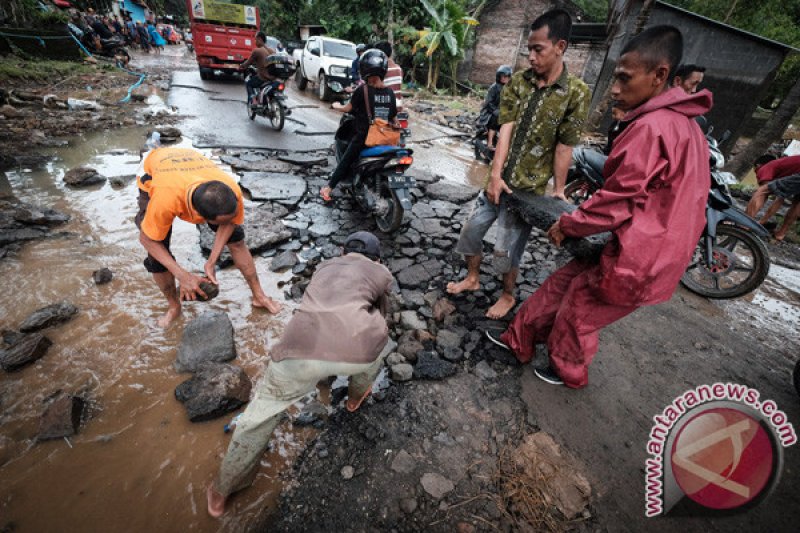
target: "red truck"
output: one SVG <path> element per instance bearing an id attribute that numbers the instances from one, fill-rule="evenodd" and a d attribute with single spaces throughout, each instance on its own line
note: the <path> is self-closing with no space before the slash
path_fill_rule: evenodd
<path id="1" fill-rule="evenodd" d="M 194 47 L 201 77 L 204 80 L 212 78 L 216 70 L 231 73 L 236 72 L 240 64 L 249 57 L 255 46 L 255 36 L 260 27 L 260 15 L 257 7 L 245 5 L 226 3 L 210 0 L 185 0 L 189 16 Z"/>

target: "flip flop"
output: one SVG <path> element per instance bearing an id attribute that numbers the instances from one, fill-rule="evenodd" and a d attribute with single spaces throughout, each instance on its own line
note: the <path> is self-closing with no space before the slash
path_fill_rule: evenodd
<path id="1" fill-rule="evenodd" d="M 323 200 L 323 201 L 327 203 L 332 201 L 332 197 L 330 196 L 330 192 L 326 193 L 321 190 L 320 193 L 321 197 Z"/>
<path id="2" fill-rule="evenodd" d="M 365 392 L 363 396 L 358 400 L 357 404 L 353 408 L 351 405 L 351 400 L 349 397 L 346 403 L 346 408 L 348 412 L 354 412 L 358 410 L 365 399 L 370 395 L 372 389 L 371 385 Z"/>

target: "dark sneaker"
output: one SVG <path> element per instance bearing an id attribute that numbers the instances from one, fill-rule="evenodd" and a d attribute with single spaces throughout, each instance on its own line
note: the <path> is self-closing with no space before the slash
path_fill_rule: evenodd
<path id="1" fill-rule="evenodd" d="M 487 329 L 485 332 L 486 337 L 493 343 L 498 346 L 506 350 L 510 351 L 510 347 L 505 343 L 500 338 L 503 331 L 498 329 L 493 330 Z"/>
<path id="2" fill-rule="evenodd" d="M 534 368 L 534 372 L 537 377 L 546 382 L 553 385 L 563 385 L 564 383 L 562 379 L 548 366 L 548 367 L 540 369 L 541 368 Z"/>

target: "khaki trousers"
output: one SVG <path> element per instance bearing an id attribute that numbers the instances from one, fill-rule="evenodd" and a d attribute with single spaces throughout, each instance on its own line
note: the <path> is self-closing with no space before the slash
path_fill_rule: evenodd
<path id="1" fill-rule="evenodd" d="M 226 497 L 235 492 L 251 485 L 256 473 L 260 459 L 267 447 L 271 436 L 280 419 L 280 415 L 290 406 L 314 390 L 318 382 L 331 376 L 350 376 L 348 398 L 361 398 L 372 384 L 380 371 L 385 356 L 397 346 L 391 339 L 375 361 L 368 363 L 351 363 L 295 359 L 290 359 L 269 363 L 265 374 L 256 387 L 255 395 L 239 418 L 226 454 L 221 465 L 215 488 Z"/>

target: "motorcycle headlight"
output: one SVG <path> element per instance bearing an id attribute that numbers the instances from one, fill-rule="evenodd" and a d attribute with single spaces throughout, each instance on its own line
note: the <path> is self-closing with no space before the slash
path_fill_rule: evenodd
<path id="1" fill-rule="evenodd" d="M 349 69 L 347 67 L 339 66 L 331 66 L 330 69 L 330 75 L 333 76 L 346 76 L 348 72 Z"/>

